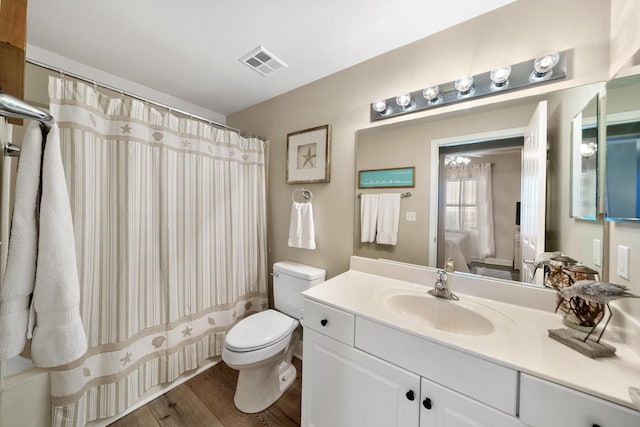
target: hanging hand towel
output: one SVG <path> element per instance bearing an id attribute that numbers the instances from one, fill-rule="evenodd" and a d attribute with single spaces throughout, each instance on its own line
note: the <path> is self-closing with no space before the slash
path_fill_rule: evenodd
<path id="1" fill-rule="evenodd" d="M 361 194 L 360 198 L 361 208 L 361 242 L 375 242 L 378 212 L 379 196 L 378 194 Z"/>
<path id="2" fill-rule="evenodd" d="M 380 194 L 378 207 L 377 230 L 376 243 L 381 244 L 396 245 L 400 210 L 400 193 L 386 193 L 384 194 Z"/>
<path id="3" fill-rule="evenodd" d="M 316 249 L 312 206 L 311 202 L 301 203 L 294 201 L 292 205 L 289 234 L 288 246 L 297 248 Z"/>
<path id="4" fill-rule="evenodd" d="M 69 199 L 61 157 L 58 127 L 54 125 L 48 134 L 43 155 L 42 176 L 42 193 L 40 211 L 38 251 L 36 277 L 33 300 L 36 318 L 32 341 L 32 356 L 35 367 L 50 367 L 62 365 L 74 361 L 82 356 L 87 350 L 87 341 L 79 310 L 80 296 L 73 227 Z"/>
<path id="5" fill-rule="evenodd" d="M 35 281 L 37 248 L 37 211 L 42 143 L 42 133 L 37 123 L 32 122 L 27 127 L 21 149 L 15 187 L 15 198 L 8 252 L 7 265 L 0 293 L 0 360 L 5 360 L 21 353 L 26 343 L 30 301 Z"/>

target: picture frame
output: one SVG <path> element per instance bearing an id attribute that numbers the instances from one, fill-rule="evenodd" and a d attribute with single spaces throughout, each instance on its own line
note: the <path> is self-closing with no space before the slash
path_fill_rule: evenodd
<path id="1" fill-rule="evenodd" d="M 395 168 L 368 170 L 363 170 L 358 172 L 358 189 L 375 188 L 411 188 L 415 187 L 415 167 L 403 167 L 401 168 Z"/>
<path id="2" fill-rule="evenodd" d="M 330 182 L 330 162 L 331 128 L 328 124 L 287 134 L 287 154 L 286 169 L 287 184 L 320 183 L 326 183 Z"/>

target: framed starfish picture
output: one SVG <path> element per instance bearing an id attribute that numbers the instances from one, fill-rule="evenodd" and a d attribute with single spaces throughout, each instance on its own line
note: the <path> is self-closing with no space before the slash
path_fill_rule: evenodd
<path id="1" fill-rule="evenodd" d="M 314 183 L 325 183 L 330 181 L 330 125 L 325 125 L 287 134 L 287 184 Z"/>

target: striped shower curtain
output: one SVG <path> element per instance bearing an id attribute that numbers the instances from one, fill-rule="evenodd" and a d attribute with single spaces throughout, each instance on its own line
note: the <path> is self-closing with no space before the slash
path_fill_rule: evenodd
<path id="1" fill-rule="evenodd" d="M 60 128 L 61 147 L 73 217 L 81 292 L 81 311 L 89 345 L 88 353 L 77 362 L 50 371 L 53 425 L 75 426 L 123 412 L 151 387 L 173 381 L 182 374 L 202 366 L 208 359 L 221 354 L 225 332 L 240 318 L 266 307 L 267 297 L 265 161 L 265 142 L 213 127 L 206 122 L 176 116 L 129 97 L 103 95 L 90 85 L 54 77 L 49 79 L 50 109 Z"/>

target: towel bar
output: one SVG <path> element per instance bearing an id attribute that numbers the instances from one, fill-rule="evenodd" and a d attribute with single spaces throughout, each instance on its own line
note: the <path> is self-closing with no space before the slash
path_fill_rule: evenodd
<path id="1" fill-rule="evenodd" d="M 410 192 L 403 192 L 405 193 L 401 193 L 400 196 L 402 198 L 407 198 L 412 196 L 412 193 Z M 358 193 L 357 198 L 360 198 L 362 195 L 362 193 Z"/>

